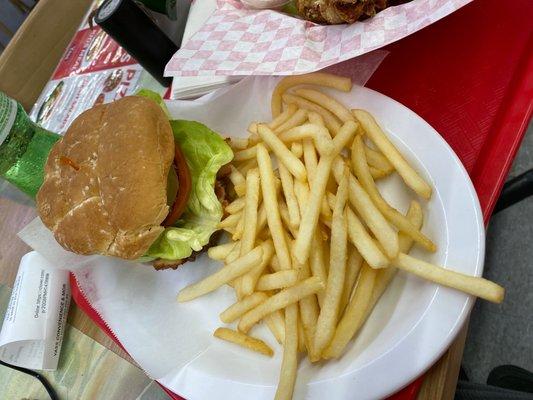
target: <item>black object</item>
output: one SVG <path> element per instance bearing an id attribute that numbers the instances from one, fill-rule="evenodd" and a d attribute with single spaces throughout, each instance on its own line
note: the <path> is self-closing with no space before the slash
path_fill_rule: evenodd
<path id="1" fill-rule="evenodd" d="M 45 377 L 38 373 L 32 370 L 20 367 L 6 363 L 0 360 L 0 365 L 13 369 L 31 376 L 39 380 L 44 387 L 49 396 L 51 400 L 59 400 L 59 398 L 54 390 Z"/>
<path id="2" fill-rule="evenodd" d="M 533 195 L 533 168 L 524 173 L 506 182 L 495 207 L 493 213 L 496 213 L 511 206 L 516 203 L 521 201 L 528 197 Z"/>
<path id="3" fill-rule="evenodd" d="M 504 365 L 494 368 L 489 374 L 487 380 L 487 384 L 498 387 L 533 394 L 533 373 L 514 365 Z"/>
<path id="4" fill-rule="evenodd" d="M 521 392 L 483 384 L 463 381 L 459 381 L 457 387 L 454 398 L 456 400 L 533 400 L 533 394 Z"/>
<path id="5" fill-rule="evenodd" d="M 152 20 L 144 11 L 131 0 L 105 0 L 97 11 L 94 20 L 107 33 L 114 39 L 133 57 L 160 83 L 166 87 L 170 86 L 172 79 L 163 75 L 165 66 L 178 48 Z"/>

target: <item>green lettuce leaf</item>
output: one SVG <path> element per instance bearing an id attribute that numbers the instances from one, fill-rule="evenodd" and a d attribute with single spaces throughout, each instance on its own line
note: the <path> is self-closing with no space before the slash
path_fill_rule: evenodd
<path id="1" fill-rule="evenodd" d="M 195 251 L 199 251 L 208 243 L 211 236 L 216 230 L 223 213 L 222 206 L 214 191 L 214 185 L 217 173 L 221 167 L 231 161 L 233 157 L 233 152 L 220 135 L 214 132 L 206 126 L 194 121 L 176 120 L 170 121 L 176 142 L 180 145 L 190 170 L 192 181 L 192 189 L 186 210 L 174 227 L 168 227 L 147 252 L 146 256 L 172 260 L 188 258 Z"/>

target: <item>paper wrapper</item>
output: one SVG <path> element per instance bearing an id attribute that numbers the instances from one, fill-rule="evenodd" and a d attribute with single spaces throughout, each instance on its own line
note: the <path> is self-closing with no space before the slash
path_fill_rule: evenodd
<path id="1" fill-rule="evenodd" d="M 205 255 L 174 270 L 156 271 L 149 265 L 138 264 L 101 256 L 81 257 L 62 251 L 50 243 L 51 235 L 38 219 L 18 235 L 57 266 L 73 268 L 82 267 L 74 272 L 81 291 L 107 324 L 128 352 L 148 375 L 188 399 L 201 399 L 195 391 L 203 388 L 205 376 L 215 376 L 222 380 L 237 376 L 239 382 L 233 388 L 232 399 L 256 398 L 258 387 L 246 384 L 252 373 L 265 387 L 259 398 L 273 398 L 283 351 L 265 327 L 260 325 L 253 329 L 253 334 L 262 338 L 275 349 L 275 356 L 271 359 L 213 338 L 212 332 L 221 325 L 218 314 L 235 301 L 233 290 L 226 287 L 188 303 L 177 303 L 176 296 L 179 289 L 219 269 L 222 263 L 209 260 Z M 224 135 L 247 136 L 246 127 L 250 121 L 267 121 L 271 119 L 269 97 L 278 79 L 271 77 L 247 78 L 231 87 L 213 93 L 194 101 L 172 101 L 167 103 L 172 117 L 199 121 Z M 352 62 L 350 70 L 357 72 L 356 84 L 364 84 L 382 59 L 384 53 L 375 53 L 370 57 Z M 260 105 L 251 93 L 264 93 L 264 100 Z M 231 359 L 231 370 L 224 362 Z M 305 385 L 305 376 L 300 384 Z"/>
<path id="2" fill-rule="evenodd" d="M 67 317 L 70 299 L 70 288 L 68 282 L 68 271 L 57 269 L 41 255 L 34 251 L 22 257 L 21 261 L 0 334 L 0 360 L 15 365 L 31 369 L 48 370 L 53 370 L 57 368 L 64 330 Z"/>
<path id="3" fill-rule="evenodd" d="M 219 1 L 217 9 L 198 32 L 189 39 L 166 65 L 165 76 L 257 75 L 288 75 L 312 72 L 375 50 L 409 35 L 435 22 L 470 2 L 472 0 L 415 0 L 399 6 L 387 8 L 372 18 L 349 25 L 335 25 L 327 26 L 319 25 L 271 10 L 251 10 L 244 7 L 240 2 L 233 0 Z"/>

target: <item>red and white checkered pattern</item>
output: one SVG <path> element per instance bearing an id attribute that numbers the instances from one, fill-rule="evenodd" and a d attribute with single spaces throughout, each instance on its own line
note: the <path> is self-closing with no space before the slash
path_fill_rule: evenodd
<path id="1" fill-rule="evenodd" d="M 172 58 L 166 66 L 165 75 L 170 76 L 256 75 L 287 75 L 311 72 L 377 49 L 417 31 L 442 18 L 470 2 L 472 0 L 414 0 L 401 6 L 391 7 L 379 13 L 375 17 L 354 24 L 326 26 L 318 25 L 271 10 L 249 10 L 236 0 L 219 0 L 217 9 L 209 18 L 205 24 Z"/>

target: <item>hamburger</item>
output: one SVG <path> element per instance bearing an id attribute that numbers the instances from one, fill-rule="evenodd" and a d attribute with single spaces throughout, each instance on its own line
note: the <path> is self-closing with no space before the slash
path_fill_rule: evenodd
<path id="1" fill-rule="evenodd" d="M 108 104 L 97 105 L 79 115 L 72 123 L 63 137 L 51 149 L 44 170 L 44 181 L 36 197 L 38 213 L 45 226 L 52 231 L 57 242 L 67 250 L 84 255 L 98 254 L 130 260 L 149 261 L 157 268 L 175 267 L 192 257 L 208 244 L 223 214 L 222 204 L 225 200 L 224 179 L 220 177 L 220 171 L 233 157 L 233 153 L 222 137 L 196 121 L 170 120 L 163 102 L 157 94 L 142 90 L 141 95 L 129 96 Z"/>

